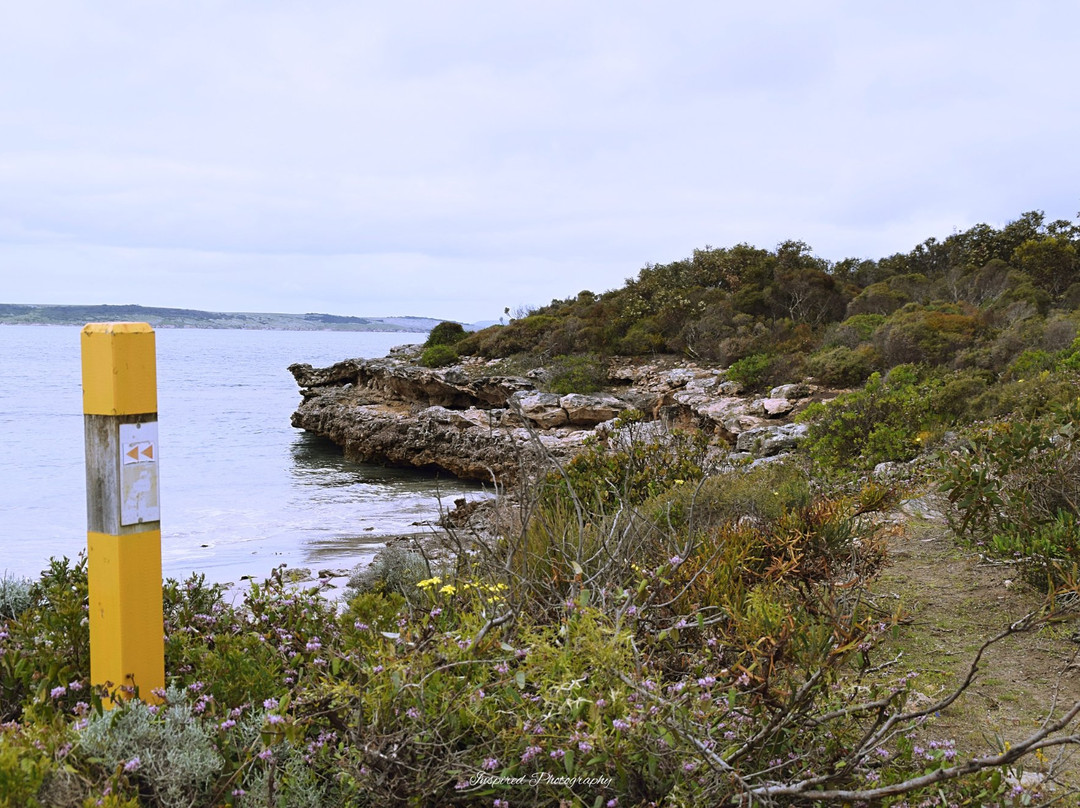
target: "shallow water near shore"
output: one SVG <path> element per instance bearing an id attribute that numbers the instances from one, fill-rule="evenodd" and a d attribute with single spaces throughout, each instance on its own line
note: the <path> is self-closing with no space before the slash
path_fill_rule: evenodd
<path id="1" fill-rule="evenodd" d="M 280 564 L 313 570 L 348 569 L 371 558 L 390 536 L 430 531 L 426 524 L 438 518 L 440 499 L 448 508 L 456 497 L 484 497 L 482 488 L 451 477 L 349 462 L 335 445 L 291 427 L 288 419 L 301 398 L 287 366 L 298 361 L 322 367 L 347 358 L 384 356 L 393 345 L 423 341 L 424 334 L 161 329 L 156 332 L 158 376 L 163 569 L 166 577 L 181 578 L 198 571 L 214 582 L 237 582 L 244 576 L 263 577 Z M 53 556 L 75 558 L 86 546 L 86 521 L 79 329 L 74 327 L 0 326 L 0 548 L 0 570 L 34 578 Z"/>

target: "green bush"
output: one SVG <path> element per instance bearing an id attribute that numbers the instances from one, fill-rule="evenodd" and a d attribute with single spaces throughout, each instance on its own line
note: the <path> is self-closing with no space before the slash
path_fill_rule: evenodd
<path id="1" fill-rule="evenodd" d="M 910 304 L 889 317 L 875 333 L 874 340 L 888 366 L 907 363 L 943 364 L 953 360 L 957 353 L 973 344 L 980 324 L 972 310 L 958 305 L 944 304 L 929 306 Z"/>
<path id="2" fill-rule="evenodd" d="M 868 469 L 881 462 L 910 460 L 924 448 L 925 433 L 949 421 L 931 408 L 932 394 L 942 384 L 936 377 L 922 378 L 914 368 L 905 365 L 896 367 L 883 379 L 879 373 L 873 373 L 862 389 L 842 394 L 831 401 L 811 405 L 798 418 L 810 426 L 804 446 L 816 463 L 824 469 L 847 470 L 855 468 Z"/>
<path id="3" fill-rule="evenodd" d="M 993 382 L 993 375 L 983 371 L 967 370 L 948 374 L 941 382 L 940 386 L 934 386 L 930 393 L 930 410 L 945 418 L 951 418 L 960 423 L 971 419 L 974 405 Z"/>
<path id="4" fill-rule="evenodd" d="M 89 679 L 89 648 L 88 591 L 86 559 L 84 555 L 73 565 L 68 558 L 50 560 L 50 565 L 29 589 L 30 605 L 5 622 L 4 638 L 0 640 L 0 715 L 9 718 L 17 717 L 29 703 L 69 707 L 79 700 L 68 685 L 85 686 Z M 58 687 L 63 694 L 58 700 L 51 698 L 50 694 Z"/>
<path id="5" fill-rule="evenodd" d="M 731 364 L 726 371 L 726 378 L 739 383 L 749 391 L 758 390 L 765 386 L 770 380 L 774 359 L 771 355 L 758 353 L 745 357 Z"/>
<path id="6" fill-rule="evenodd" d="M 666 349 L 666 340 L 655 318 L 649 317 L 634 323 L 620 340 L 617 345 L 617 352 L 624 355 L 644 355 L 654 353 L 663 353 Z"/>
<path id="7" fill-rule="evenodd" d="M 994 423 L 976 430 L 963 448 L 943 458 L 942 487 L 953 508 L 949 516 L 954 531 L 991 554 L 1018 562 L 1026 579 L 1042 587 L 1067 581 L 1080 561 L 1080 445 L 1076 431 L 1080 413 L 1080 402 L 1075 401 L 1049 416 L 1030 421 L 1018 420 Z"/>
<path id="8" fill-rule="evenodd" d="M 453 346 L 447 345 L 435 345 L 425 349 L 422 353 L 419 361 L 422 366 L 432 368 L 442 367 L 454 364 L 458 361 L 459 355 Z"/>
<path id="9" fill-rule="evenodd" d="M 551 392 L 561 395 L 574 393 L 587 394 L 601 390 L 608 383 L 606 362 L 596 355 L 590 354 L 556 356 L 547 366 L 548 376 L 545 387 Z"/>
<path id="10" fill-rule="evenodd" d="M 858 343 L 869 341 L 874 333 L 886 321 L 886 316 L 881 314 L 858 314 L 847 318 L 836 327 L 838 331 L 848 329 L 854 333 Z"/>
<path id="11" fill-rule="evenodd" d="M 811 356 L 807 361 L 807 370 L 820 384 L 837 387 L 850 387 L 863 382 L 874 370 L 881 360 L 875 349 L 870 346 L 861 346 L 853 350 L 844 346 L 838 346 L 825 349 Z"/>
<path id="12" fill-rule="evenodd" d="M 789 462 L 772 462 L 752 468 L 738 468 L 707 476 L 697 484 L 681 484 L 672 487 L 652 504 L 676 527 L 694 529 L 714 527 L 748 517 L 759 522 L 777 520 L 785 513 L 803 508 L 810 504 L 811 494 L 808 477 L 796 464 Z"/>
<path id="13" fill-rule="evenodd" d="M 1022 380 L 1026 377 L 1030 377 L 1046 370 L 1051 370 L 1057 363 L 1057 357 L 1052 353 L 1038 349 L 1031 349 L 1023 352 L 1012 361 L 1006 371 L 1005 378 Z"/>
<path id="14" fill-rule="evenodd" d="M 0 727 L 0 808 L 42 808 L 41 791 L 48 779 L 58 768 L 54 750 L 46 747 L 36 728 L 27 729 L 13 724 L 5 724 Z"/>
<path id="15" fill-rule="evenodd" d="M 460 342 L 468 336 L 468 333 L 460 323 L 449 321 L 445 321 L 440 323 L 433 328 L 424 344 L 425 349 L 435 346 L 446 345 L 452 346 Z"/>
<path id="16" fill-rule="evenodd" d="M 681 484 L 701 478 L 708 439 L 702 434 L 677 431 L 658 435 L 653 434 L 639 411 L 626 409 L 616 420 L 616 435 L 601 442 L 594 440 L 559 471 L 547 475 L 543 500 L 549 503 L 570 498 L 585 502 L 594 507 L 621 503 L 638 504 L 670 488 L 677 482 Z"/>

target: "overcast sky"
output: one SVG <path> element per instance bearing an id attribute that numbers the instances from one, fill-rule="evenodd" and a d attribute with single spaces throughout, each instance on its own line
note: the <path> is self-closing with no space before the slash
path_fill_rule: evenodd
<path id="1" fill-rule="evenodd" d="M 476 322 L 524 305 L 618 287 L 644 265 L 686 258 L 696 247 L 803 240 L 824 258 L 881 257 L 980 222 L 1001 225 L 1030 209 L 1073 220 L 1080 209 L 1080 38 L 1080 2 L 665 2 L 360 2 L 255 0 L 158 2 L 0 0 L 0 303 L 133 303 L 217 310 L 428 316 Z"/>

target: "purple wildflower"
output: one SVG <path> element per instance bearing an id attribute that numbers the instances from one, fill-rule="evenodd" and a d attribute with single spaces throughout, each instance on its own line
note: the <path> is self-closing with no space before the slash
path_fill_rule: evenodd
<path id="1" fill-rule="evenodd" d="M 521 757 L 521 762 L 524 763 L 531 761 L 535 757 L 543 751 L 542 747 L 536 746 L 528 746 Z"/>

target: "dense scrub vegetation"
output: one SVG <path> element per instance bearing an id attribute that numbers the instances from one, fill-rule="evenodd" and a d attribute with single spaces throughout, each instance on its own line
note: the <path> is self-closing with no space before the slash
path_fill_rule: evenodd
<path id="1" fill-rule="evenodd" d="M 86 563 L 56 560 L 35 584 L 6 579 L 0 609 L 0 806 L 279 806 L 283 808 L 383 805 L 543 806 L 870 803 L 884 805 L 1026 805 L 1036 793 L 1003 776 L 1001 769 L 1060 739 L 1061 724 L 1048 722 L 1034 735 L 981 758 L 967 759 L 950 738 L 934 735 L 932 717 L 956 696 L 912 702 L 914 674 L 870 662 L 900 615 L 882 611 L 862 596 L 865 584 L 885 560 L 886 512 L 896 492 L 875 482 L 827 494 L 794 462 L 725 470 L 707 467 L 695 436 L 649 437 L 632 415 L 624 419 L 624 442 L 592 445 L 567 467 L 552 466 L 522 498 L 515 523 L 494 540 L 448 532 L 444 562 L 399 548 L 356 579 L 343 603 L 290 583 L 282 571 L 234 599 L 197 577 L 165 587 L 167 689 L 146 702 L 135 697 L 106 712 L 88 678 Z M 1020 632 L 1059 615 L 1060 583 L 1045 611 L 1009 628 Z"/>
<path id="2" fill-rule="evenodd" d="M 581 392 L 602 386 L 607 355 L 673 351 L 726 365 L 728 377 L 752 388 L 807 377 L 855 389 L 802 413 L 810 431 L 800 455 L 752 467 L 726 464 L 701 435 L 656 429 L 634 410 L 569 463 L 536 469 L 495 536 L 445 532 L 439 557 L 393 549 L 355 579 L 342 602 L 289 582 L 283 571 L 235 597 L 197 577 L 165 586 L 167 690 L 106 711 L 89 677 L 85 562 L 54 561 L 38 581 L 0 581 L 0 806 L 276 806 L 456 805 L 633 806 L 846 804 L 1019 806 L 1061 797 L 1020 783 L 1016 767 L 1047 749 L 1076 742 L 1068 733 L 1080 705 L 1060 711 L 1028 734 L 978 758 L 935 733 L 933 720 L 975 676 L 938 697 L 912 698 L 916 674 L 879 660 L 878 649 L 902 617 L 867 598 L 867 584 L 884 563 L 898 491 L 871 472 L 879 462 L 919 459 L 924 482 L 948 496 L 955 533 L 980 551 L 1019 563 L 1025 577 L 1047 593 L 1045 608 L 1010 625 L 1001 637 L 1061 619 L 1079 600 L 1075 570 L 1080 558 L 1080 446 L 1077 227 L 1031 213 L 999 230 L 981 226 L 879 261 L 824 262 L 801 243 L 697 251 L 689 260 L 646 268 L 621 290 L 556 302 L 503 326 L 468 335 L 450 323 L 433 330 L 420 361 L 436 367 L 470 353 L 544 364 L 552 389 Z"/>
<path id="3" fill-rule="evenodd" d="M 1080 288 L 1080 227 L 1064 220 L 1046 222 L 1042 213 L 1029 212 L 999 229 L 982 224 L 939 240 L 931 237 L 909 252 L 875 260 L 847 259 L 833 262 L 815 256 L 804 242 L 788 241 L 772 250 L 743 246 L 697 249 L 689 259 L 644 268 L 622 288 L 600 294 L 584 291 L 573 298 L 554 301 L 504 326 L 493 326 L 455 343 L 456 352 L 493 358 L 528 352 L 549 357 L 574 354 L 631 355 L 670 352 L 733 366 L 743 381 L 760 386 L 810 374 L 825 384 L 851 386 L 901 363 L 1001 374 L 1027 350 L 1058 351 L 1071 345 L 1076 335 Z"/>

